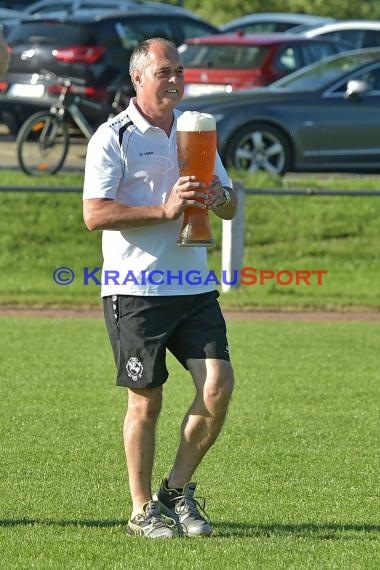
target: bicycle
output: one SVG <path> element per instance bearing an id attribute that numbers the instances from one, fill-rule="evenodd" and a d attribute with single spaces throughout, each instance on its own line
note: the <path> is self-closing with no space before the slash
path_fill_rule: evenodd
<path id="1" fill-rule="evenodd" d="M 105 108 L 103 103 L 92 101 L 73 91 L 71 87 L 83 85 L 82 80 L 71 77 L 60 77 L 51 72 L 47 72 L 38 76 L 41 81 L 52 81 L 60 87 L 60 92 L 58 97 L 52 104 L 49 111 L 39 111 L 30 116 L 21 126 L 16 139 L 17 156 L 20 167 L 27 175 L 55 174 L 63 167 L 70 145 L 70 132 L 71 122 L 77 126 L 84 137 L 89 140 L 95 130 L 83 113 L 80 106 L 90 108 L 108 113 L 109 118 L 117 114 L 126 107 L 131 94 L 127 98 L 127 88 L 119 86 L 112 86 L 108 89 L 114 93 L 111 103 Z"/>

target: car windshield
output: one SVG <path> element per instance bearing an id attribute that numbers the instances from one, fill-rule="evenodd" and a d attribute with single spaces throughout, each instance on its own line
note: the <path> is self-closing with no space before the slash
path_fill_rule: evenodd
<path id="1" fill-rule="evenodd" d="M 272 83 L 271 88 L 301 91 L 317 90 L 329 82 L 339 78 L 346 73 L 351 71 L 363 64 L 380 58 L 380 52 L 377 50 L 377 58 L 373 53 L 363 54 L 356 52 L 352 52 L 339 57 L 335 57 L 324 60 L 297 71 Z"/>
<path id="2" fill-rule="evenodd" d="M 224 69 L 228 68 L 239 69 L 252 69 L 260 66 L 267 54 L 269 48 L 260 46 L 228 45 L 196 44 L 184 44 L 181 48 L 181 55 L 185 68 L 207 68 Z"/>

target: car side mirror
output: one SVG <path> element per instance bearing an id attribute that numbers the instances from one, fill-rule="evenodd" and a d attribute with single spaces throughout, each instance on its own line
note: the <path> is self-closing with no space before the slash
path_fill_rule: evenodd
<path id="1" fill-rule="evenodd" d="M 352 99 L 356 100 L 360 98 L 360 94 L 361 95 L 367 92 L 371 89 L 370 85 L 366 81 L 362 80 L 350 80 L 347 84 L 345 94 L 346 99 Z"/>

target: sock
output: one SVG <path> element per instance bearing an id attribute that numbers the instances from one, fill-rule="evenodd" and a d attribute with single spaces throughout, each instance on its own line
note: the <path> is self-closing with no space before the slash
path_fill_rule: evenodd
<path id="1" fill-rule="evenodd" d="M 183 488 L 173 488 L 169 487 L 168 479 L 166 479 L 164 484 L 164 488 L 167 490 L 175 490 L 178 494 L 182 494 L 183 490 Z"/>

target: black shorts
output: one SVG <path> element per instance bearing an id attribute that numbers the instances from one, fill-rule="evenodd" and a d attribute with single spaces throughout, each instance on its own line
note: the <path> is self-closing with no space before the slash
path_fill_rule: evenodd
<path id="1" fill-rule="evenodd" d="M 187 360 L 191 358 L 199 359 L 214 358 L 229 361 L 229 356 L 225 322 L 217 299 L 219 295 L 217 290 L 209 293 L 179 296 L 134 296 L 130 295 L 108 296 L 103 299 L 105 320 L 112 347 L 117 368 L 117 385 L 138 389 L 160 386 L 168 379 L 168 371 L 166 365 L 166 348 L 170 351 L 185 368 Z"/>

